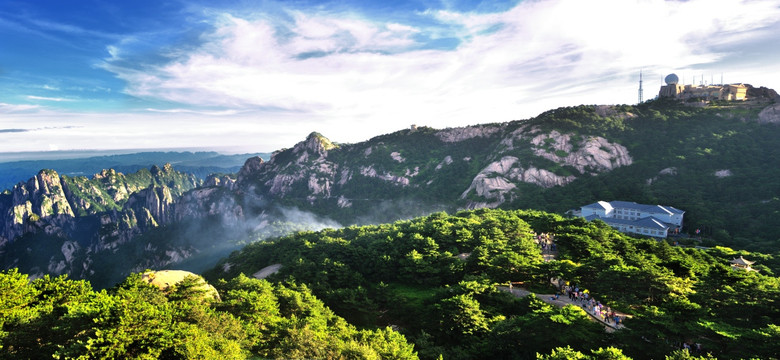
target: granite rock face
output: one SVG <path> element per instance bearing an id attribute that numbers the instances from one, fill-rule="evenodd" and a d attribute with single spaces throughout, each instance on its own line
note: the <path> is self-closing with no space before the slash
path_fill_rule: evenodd
<path id="1" fill-rule="evenodd" d="M 777 103 L 770 105 L 765 108 L 759 113 L 758 118 L 758 123 L 767 123 L 776 124 L 780 123 L 780 103 Z"/>
<path id="2" fill-rule="evenodd" d="M 40 244 L 14 244 L 28 234 L 34 238 L 45 236 L 62 240 L 46 265 L 30 273 L 34 275 L 53 274 L 68 274 L 78 278 L 91 273 L 92 258 L 103 251 L 111 251 L 149 229 L 170 223 L 176 219 L 174 209 L 176 200 L 183 193 L 201 184 L 194 176 L 177 172 L 168 164 L 161 168 L 155 166 L 148 170 L 128 175 L 111 170 L 104 170 L 90 178 L 61 176 L 55 170 L 43 170 L 26 182 L 19 183 L 9 193 L 0 195 L 0 212 L 3 216 L 0 226 L 0 251 L 11 246 L 25 248 L 36 247 Z"/>
<path id="3" fill-rule="evenodd" d="M 62 233 L 72 225 L 70 220 L 74 218 L 74 213 L 66 195 L 61 178 L 54 170 L 42 170 L 37 175 L 26 182 L 17 184 L 1 204 L 6 205 L 1 208 L 3 219 L 0 225 L 0 244 L 10 241 L 28 232 L 37 231 L 44 231 L 48 234 L 57 234 Z"/>
<path id="4" fill-rule="evenodd" d="M 571 168 L 570 174 L 559 173 L 536 166 L 533 156 L 522 160 L 515 156 L 505 156 L 489 164 L 480 171 L 472 181 L 471 186 L 462 193 L 460 199 L 469 199 L 466 208 L 495 207 L 520 195 L 515 192 L 520 182 L 532 184 L 545 188 L 569 184 L 580 176 L 591 176 L 610 171 L 619 167 L 631 165 L 633 160 L 628 151 L 623 145 L 612 143 L 602 137 L 596 136 L 586 137 L 569 133 L 561 133 L 555 130 L 543 133 L 539 128 L 522 126 L 501 139 L 498 154 L 510 153 L 518 149 L 529 148 L 535 157 L 551 161 L 563 168 Z"/>

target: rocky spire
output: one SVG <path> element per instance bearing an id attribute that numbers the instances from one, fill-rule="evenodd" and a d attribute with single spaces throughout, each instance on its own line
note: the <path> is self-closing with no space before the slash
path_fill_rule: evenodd
<path id="1" fill-rule="evenodd" d="M 295 145 L 293 149 L 293 153 L 299 154 L 304 151 L 321 156 L 327 156 L 327 151 L 337 147 L 337 146 L 324 136 L 317 132 L 313 132 L 307 136 L 306 140 Z"/>

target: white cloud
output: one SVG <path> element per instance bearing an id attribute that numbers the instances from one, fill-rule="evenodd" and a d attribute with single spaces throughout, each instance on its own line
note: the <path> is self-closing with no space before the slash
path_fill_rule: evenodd
<path id="1" fill-rule="evenodd" d="M 112 123 L 98 123 L 98 116 L 85 116 L 93 122 L 81 130 L 69 130 L 76 140 L 89 138 L 88 129 L 95 129 L 112 144 L 133 143 L 135 147 L 161 147 L 152 141 L 172 137 L 167 134 L 148 134 L 148 127 L 158 129 L 161 121 L 193 144 L 257 144 L 264 150 L 291 145 L 312 131 L 319 131 L 339 142 L 359 141 L 413 124 L 445 127 L 526 118 L 555 107 L 580 104 L 636 102 L 639 69 L 645 69 L 645 99 L 653 96 L 664 74 L 675 71 L 679 74 L 727 73 L 729 80 L 780 88 L 780 66 L 773 57 L 741 58 L 743 44 L 778 44 L 780 11 L 776 1 L 723 1 L 605 0 L 601 1 L 559 0 L 551 1 L 524 1 L 508 11 L 497 13 L 464 13 L 430 10 L 417 16 L 427 16 L 426 24 L 376 21 L 368 14 L 337 13 L 321 11 L 288 10 L 286 17 L 247 13 L 233 14 L 208 12 L 213 30 L 200 36 L 198 46 L 158 49 L 171 61 L 161 64 L 126 61 L 133 57 L 133 44 L 144 39 L 128 38 L 108 47 L 104 67 L 128 83 L 123 92 L 138 98 L 174 103 L 175 109 L 161 110 L 150 107 L 143 113 L 112 116 Z M 426 48 L 426 40 L 455 36 L 461 41 L 454 49 Z M 59 98 L 29 97 L 40 100 L 67 100 Z"/>
<path id="2" fill-rule="evenodd" d="M 439 126 L 506 120 L 529 116 L 546 109 L 533 105 L 540 98 L 557 97 L 560 106 L 587 101 L 632 102 L 635 97 L 635 79 L 639 69 L 644 67 L 653 79 L 664 72 L 715 63 L 729 54 L 712 48 L 738 43 L 778 20 L 780 12 L 773 1 L 730 2 L 721 7 L 704 0 L 677 2 L 654 0 L 585 2 L 574 0 L 523 2 L 505 13 L 478 14 L 445 12 L 428 12 L 439 21 L 455 27 L 463 42 L 454 50 L 420 50 L 412 36 L 426 30 L 410 24 L 380 23 L 347 15 L 292 12 L 292 22 L 276 23 L 265 17 L 242 18 L 224 14 L 217 19 L 215 32 L 206 35 L 207 43 L 179 60 L 143 71 L 108 67 L 129 82 L 127 92 L 134 96 L 159 98 L 183 104 L 247 108 L 280 109 L 356 121 L 377 121 L 432 122 Z M 624 96 L 616 96 L 616 90 L 625 91 Z"/>
<path id="3" fill-rule="evenodd" d="M 20 104 L 16 104 L 0 103 L 0 113 L 6 113 L 25 112 L 33 110 L 39 109 L 39 105 Z"/>
<path id="4" fill-rule="evenodd" d="M 64 102 L 73 101 L 73 99 L 64 98 L 60 97 L 46 97 L 40 96 L 28 95 L 26 99 L 35 100 L 51 101 L 58 102 Z"/>
<path id="5" fill-rule="evenodd" d="M 170 113 L 174 114 L 183 113 L 197 114 L 215 116 L 234 115 L 240 112 L 236 110 L 209 111 L 204 111 L 189 109 L 160 109 L 148 108 L 144 110 L 151 112 L 164 113 Z"/>

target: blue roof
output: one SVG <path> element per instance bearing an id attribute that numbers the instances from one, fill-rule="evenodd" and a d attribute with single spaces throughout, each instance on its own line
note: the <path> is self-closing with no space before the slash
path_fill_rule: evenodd
<path id="1" fill-rule="evenodd" d="M 654 217 L 648 217 L 640 219 L 634 220 L 611 218 L 603 218 L 596 215 L 592 215 L 584 218 L 589 221 L 596 219 L 601 220 L 610 225 L 625 225 L 645 228 L 659 230 L 664 230 L 670 227 L 662 221 Z"/>
<path id="2" fill-rule="evenodd" d="M 635 202 L 619 201 L 612 201 L 608 203 L 614 208 L 624 208 L 637 210 L 642 212 L 661 213 L 665 213 L 670 215 L 675 214 L 683 214 L 685 211 L 669 206 L 653 205 L 639 204 Z"/>
<path id="3" fill-rule="evenodd" d="M 598 201 L 598 202 L 582 206 L 582 208 L 590 208 L 599 209 L 603 210 L 612 209 L 612 205 L 608 202 L 602 201 Z"/>

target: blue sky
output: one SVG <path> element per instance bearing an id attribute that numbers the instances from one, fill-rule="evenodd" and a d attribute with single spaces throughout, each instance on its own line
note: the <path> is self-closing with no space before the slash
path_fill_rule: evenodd
<path id="1" fill-rule="evenodd" d="M 650 0 L 444 1 L 103 1 L 81 0 L 4 1 L 0 3 L 0 152 L 84 149 L 219 148 L 228 151 L 271 151 L 293 145 L 315 130 L 337 142 L 356 142 L 416 124 L 442 128 L 529 118 L 554 107 L 582 104 L 636 103 L 639 70 L 645 73 L 645 98 L 655 96 L 664 76 L 673 71 L 688 83 L 694 81 L 740 82 L 780 89 L 780 6 L 777 1 Z"/>

